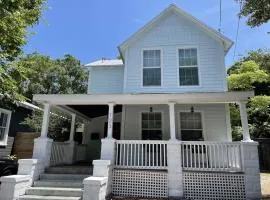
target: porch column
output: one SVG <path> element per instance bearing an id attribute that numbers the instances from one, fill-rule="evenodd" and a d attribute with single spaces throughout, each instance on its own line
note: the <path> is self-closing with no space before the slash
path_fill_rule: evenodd
<path id="1" fill-rule="evenodd" d="M 69 147 L 70 148 L 68 148 L 70 152 L 69 152 L 67 160 L 67 164 L 74 164 L 72 163 L 76 162 L 76 150 L 75 152 L 76 145 L 74 141 L 75 128 L 76 122 L 76 114 L 72 113 L 74 114 L 71 114 L 71 121 L 70 134 L 68 143 Z"/>
<path id="2" fill-rule="evenodd" d="M 109 160 L 113 163 L 114 163 L 115 155 L 115 145 L 116 141 L 113 137 L 113 115 L 115 103 L 111 102 L 112 103 L 108 103 L 109 108 L 108 115 L 108 122 L 107 137 L 103 139 L 102 138 L 101 155 L 101 160 Z"/>
<path id="3" fill-rule="evenodd" d="M 175 123 L 175 103 L 173 102 L 171 102 L 167 105 L 169 105 L 169 111 L 170 119 L 169 117 L 170 123 L 170 140 L 176 140 L 176 136 Z"/>
<path id="4" fill-rule="evenodd" d="M 74 140 L 75 129 L 76 119 L 76 114 L 71 114 L 72 117 L 71 122 L 70 134 L 69 138 L 69 142 L 73 142 Z"/>
<path id="5" fill-rule="evenodd" d="M 41 136 L 39 137 L 46 138 L 47 136 L 49 123 L 50 113 L 50 109 L 51 105 L 49 104 L 44 104 L 43 119 L 42 123 Z"/>
<path id="6" fill-rule="evenodd" d="M 50 112 L 51 105 L 49 104 L 44 104 L 44 109 L 42 126 L 41 133 L 40 137 L 35 139 L 34 142 L 33 157 L 34 159 L 38 159 L 41 163 L 42 162 L 43 167 L 47 167 L 50 165 L 50 161 L 52 144 L 53 140 L 47 137 L 49 124 Z"/>
<path id="7" fill-rule="evenodd" d="M 238 102 L 240 111 L 241 121 L 242 127 L 243 141 L 248 142 L 254 141 L 252 140 L 251 140 L 249 132 L 248 122 L 248 118 L 247 114 L 246 105 L 247 102 L 241 101 L 243 102 Z"/>
<path id="8" fill-rule="evenodd" d="M 107 134 L 107 138 L 109 139 L 113 138 L 113 122 L 114 108 L 115 104 L 113 103 L 109 103 L 108 106 L 109 106 L 108 117 L 108 123 Z"/>

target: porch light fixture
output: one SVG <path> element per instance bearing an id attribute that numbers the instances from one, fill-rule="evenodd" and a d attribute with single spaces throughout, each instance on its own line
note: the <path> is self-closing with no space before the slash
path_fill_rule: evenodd
<path id="1" fill-rule="evenodd" d="M 150 114 L 151 113 L 153 112 L 153 108 L 151 106 L 149 109 Z"/>
<path id="2" fill-rule="evenodd" d="M 190 111 L 192 113 L 194 113 L 194 108 L 195 107 L 191 106 Z"/>

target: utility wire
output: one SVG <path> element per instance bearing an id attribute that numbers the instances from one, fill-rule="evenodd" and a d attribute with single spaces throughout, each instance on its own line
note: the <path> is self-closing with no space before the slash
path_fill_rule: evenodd
<path id="1" fill-rule="evenodd" d="M 240 25 L 241 15 L 239 14 L 238 18 L 237 27 L 236 35 L 235 42 L 234 52 L 233 57 L 234 62 L 235 60 L 235 59 L 237 47 L 239 35 L 239 31 Z M 243 1 L 240 1 L 240 12 L 239 13 L 241 12 L 242 8 Z"/>
<path id="2" fill-rule="evenodd" d="M 220 10 L 219 15 L 220 13 L 219 18 L 219 26 L 218 31 L 221 32 L 221 28 L 222 16 L 222 0 L 220 0 Z"/>

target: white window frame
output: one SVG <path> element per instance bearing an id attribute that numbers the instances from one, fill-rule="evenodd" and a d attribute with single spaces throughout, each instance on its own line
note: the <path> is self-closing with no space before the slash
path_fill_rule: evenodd
<path id="1" fill-rule="evenodd" d="M 10 125 L 11 115 L 12 112 L 9 110 L 5 110 L 7 109 L 0 108 L 0 113 L 4 113 L 8 115 L 7 119 L 7 123 L 5 129 L 4 137 L 3 140 L 0 140 L 0 146 L 6 146 L 8 141 L 8 137 L 9 129 Z"/>
<path id="2" fill-rule="evenodd" d="M 200 110 L 196 110 L 195 108 L 194 112 L 196 113 L 200 113 L 201 115 L 202 131 L 202 133 L 203 141 L 207 141 L 207 138 L 205 132 L 205 124 L 204 111 Z M 181 141 L 182 136 L 181 129 L 182 131 L 181 126 L 181 122 L 180 113 L 191 113 L 191 111 L 189 110 L 178 110 L 177 114 L 178 126 L 178 136 Z"/>
<path id="3" fill-rule="evenodd" d="M 151 112 L 156 113 L 161 113 L 161 132 L 162 130 L 161 136 L 162 141 L 164 137 L 164 112 L 161 110 L 156 110 L 153 106 L 153 111 Z M 140 119 L 139 123 L 140 129 L 140 140 L 142 140 L 142 129 L 143 131 L 142 124 L 142 114 L 145 113 L 150 113 L 150 111 L 148 110 L 142 110 L 142 112 L 141 110 L 139 114 L 140 114 L 139 120 Z M 149 107 L 151 107 L 150 105 Z"/>
<path id="4" fill-rule="evenodd" d="M 178 46 L 176 49 L 176 56 L 177 54 L 176 58 L 177 74 L 177 78 L 178 88 L 192 88 L 190 87 L 196 88 L 201 87 L 201 77 L 200 64 L 200 60 L 199 47 L 197 46 Z M 186 49 L 193 49 L 191 48 L 197 49 L 197 66 L 180 66 L 183 68 L 193 67 L 197 67 L 198 71 L 198 85 L 180 85 L 180 81 L 179 70 L 180 69 L 179 62 L 179 50 L 181 49 L 185 50 Z"/>
<path id="5" fill-rule="evenodd" d="M 162 88 L 163 86 L 163 53 L 162 48 L 158 47 L 154 47 L 152 48 L 142 48 L 141 53 L 141 88 Z M 143 55 L 144 51 L 148 51 L 146 50 L 159 50 L 160 52 L 160 67 L 145 67 L 145 68 L 152 69 L 150 68 L 154 69 L 158 69 L 160 68 L 161 74 L 161 83 L 160 85 L 150 86 L 144 86 L 143 83 L 143 71 L 144 67 L 143 63 L 144 58 Z"/>

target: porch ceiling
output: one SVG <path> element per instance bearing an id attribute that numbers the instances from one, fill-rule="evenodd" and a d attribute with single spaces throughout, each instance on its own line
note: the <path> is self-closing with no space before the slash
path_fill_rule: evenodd
<path id="1" fill-rule="evenodd" d="M 159 94 L 107 94 L 102 95 L 82 94 L 62 94 L 40 95 L 34 95 L 33 100 L 42 103 L 48 103 L 54 105 L 105 105 L 109 103 L 114 103 L 120 105 L 152 104 L 166 104 L 169 102 L 174 102 L 180 104 L 190 104 L 219 103 L 231 103 L 241 101 L 248 101 L 249 98 L 254 96 L 254 91 L 249 91 L 247 92 L 219 92 L 197 93 L 189 93 L 177 94 L 173 93 Z"/>
<path id="2" fill-rule="evenodd" d="M 67 105 L 67 107 L 69 107 L 90 118 L 93 118 L 108 115 L 108 106 L 106 105 Z M 122 105 L 116 105 L 114 109 L 114 113 L 117 113 L 122 112 Z"/>

